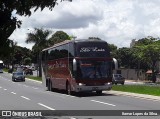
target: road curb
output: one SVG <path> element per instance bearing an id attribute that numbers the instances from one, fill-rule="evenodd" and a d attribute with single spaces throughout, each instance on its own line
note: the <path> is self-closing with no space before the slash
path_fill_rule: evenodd
<path id="1" fill-rule="evenodd" d="M 138 98 L 151 100 L 158 101 L 160 101 L 160 96 L 156 96 L 143 94 L 132 93 L 128 92 L 116 91 L 113 90 L 106 92 L 110 94 L 121 95 L 128 96 Z"/>

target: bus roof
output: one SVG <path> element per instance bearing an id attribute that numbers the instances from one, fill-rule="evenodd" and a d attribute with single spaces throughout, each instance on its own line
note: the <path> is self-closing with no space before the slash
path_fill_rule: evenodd
<path id="1" fill-rule="evenodd" d="M 74 43 L 81 42 L 104 42 L 108 43 L 106 41 L 98 39 L 94 38 L 96 39 L 92 38 L 94 39 L 88 38 L 90 39 L 82 39 L 70 40 L 66 40 L 62 42 L 55 44 L 52 46 L 44 49 L 41 51 L 45 51 L 52 48 L 66 44 L 70 42 L 76 42 Z"/>
<path id="2" fill-rule="evenodd" d="M 53 46 L 43 49 L 42 51 L 48 50 L 48 49 L 52 48 L 63 45 L 64 44 L 66 44 L 73 41 L 71 40 L 66 40 L 64 41 L 53 45 Z"/>

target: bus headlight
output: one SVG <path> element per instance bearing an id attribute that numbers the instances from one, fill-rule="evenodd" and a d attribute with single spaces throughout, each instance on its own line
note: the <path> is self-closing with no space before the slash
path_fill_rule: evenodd
<path id="1" fill-rule="evenodd" d="M 80 83 L 77 84 L 80 86 L 84 86 L 86 84 Z"/>
<path id="2" fill-rule="evenodd" d="M 113 83 L 109 82 L 104 85 L 111 85 Z"/>

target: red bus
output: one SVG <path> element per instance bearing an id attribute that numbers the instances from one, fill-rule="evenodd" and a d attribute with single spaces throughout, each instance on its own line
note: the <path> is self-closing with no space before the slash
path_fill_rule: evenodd
<path id="1" fill-rule="evenodd" d="M 109 48 L 107 42 L 106 42 L 102 40 L 93 38 L 93 39 L 68 40 L 65 41 L 54 45 L 51 47 L 42 50 L 42 83 L 46 86 L 50 92 L 54 89 L 59 89 L 66 90 L 69 95 L 73 92 L 81 92 L 92 91 L 96 91 L 97 94 L 102 94 L 103 89 L 104 90 L 111 90 L 112 86 L 112 67 L 113 59 L 111 58 Z"/>

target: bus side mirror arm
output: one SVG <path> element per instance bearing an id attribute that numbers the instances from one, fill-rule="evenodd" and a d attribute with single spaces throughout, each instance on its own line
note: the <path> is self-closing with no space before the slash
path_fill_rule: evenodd
<path id="1" fill-rule="evenodd" d="M 73 71 L 77 71 L 77 64 L 76 59 L 73 59 Z"/>

